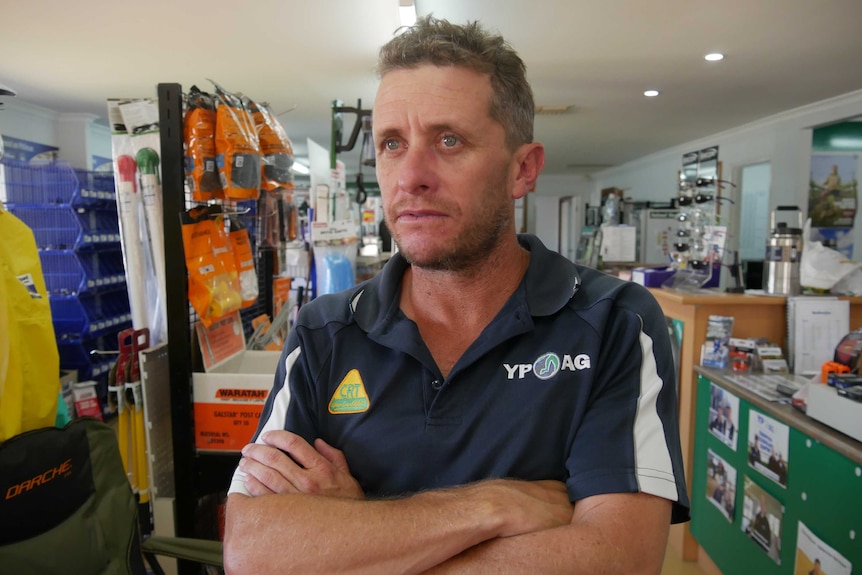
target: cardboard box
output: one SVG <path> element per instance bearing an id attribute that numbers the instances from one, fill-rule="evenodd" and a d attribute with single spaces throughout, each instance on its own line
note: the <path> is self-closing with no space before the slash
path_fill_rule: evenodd
<path id="1" fill-rule="evenodd" d="M 812 383 L 808 385 L 807 415 L 857 440 L 862 442 L 862 403 L 842 396 L 838 395 L 836 388 L 824 384 Z"/>
<path id="2" fill-rule="evenodd" d="M 205 373 L 193 372 L 194 424 L 196 449 L 204 451 L 238 451 L 249 442 L 258 425 L 264 403 L 272 386 L 280 352 L 270 351 L 242 351 L 227 360 L 215 366 Z"/>
<path id="3" fill-rule="evenodd" d="M 192 373 L 195 440 L 196 449 L 203 451 L 238 451 L 249 442 L 257 428 L 263 406 L 272 387 L 281 351 L 268 351 L 246 350 L 240 314 L 236 312 L 213 323 L 208 329 L 199 322 L 194 328 L 201 351 L 205 372 Z"/>
<path id="4" fill-rule="evenodd" d="M 97 382 L 92 380 L 80 382 L 72 384 L 74 404 L 74 410 L 77 417 L 89 416 L 101 420 L 103 419 L 101 406 L 97 395 L 96 388 Z"/>

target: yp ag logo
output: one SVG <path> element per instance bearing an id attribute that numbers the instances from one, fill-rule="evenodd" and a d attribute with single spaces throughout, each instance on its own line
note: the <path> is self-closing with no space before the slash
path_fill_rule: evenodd
<path id="1" fill-rule="evenodd" d="M 561 371 L 580 371 L 591 367 L 591 358 L 586 354 L 580 354 L 573 356 L 566 354 L 561 357 L 554 353 L 548 352 L 537 358 L 533 363 L 513 364 L 504 363 L 503 366 L 507 373 L 507 380 L 523 379 L 530 373 L 542 380 L 549 380 Z"/>

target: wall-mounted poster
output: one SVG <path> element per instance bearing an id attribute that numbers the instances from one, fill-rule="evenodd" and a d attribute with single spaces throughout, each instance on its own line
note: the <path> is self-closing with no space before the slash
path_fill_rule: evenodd
<path id="1" fill-rule="evenodd" d="M 732 523 L 734 518 L 737 470 L 712 451 L 708 450 L 706 494 L 707 500 L 718 508 L 721 513 Z"/>
<path id="2" fill-rule="evenodd" d="M 3 135 L 2 139 L 5 150 L 4 155 L 6 159 L 29 164 L 43 164 L 55 162 L 58 156 L 59 148 L 57 147 Z"/>
<path id="3" fill-rule="evenodd" d="M 743 532 L 753 541 L 771 558 L 780 566 L 781 532 L 781 526 L 784 510 L 779 501 L 767 493 L 747 476 L 744 476 L 744 493 L 743 516 L 741 526 Z"/>
<path id="4" fill-rule="evenodd" d="M 789 457 L 788 453 L 789 441 L 789 430 L 788 426 L 752 409 L 749 413 L 748 451 L 748 463 L 754 468 L 783 487 L 786 487 L 789 467 Z"/>
<path id="5" fill-rule="evenodd" d="M 813 154 L 811 158 L 811 169 L 808 212 L 812 222 L 812 227 L 852 227 L 857 209 L 857 175 L 858 155 L 826 154 Z"/>
<path id="6" fill-rule="evenodd" d="M 715 384 L 711 384 L 709 431 L 732 449 L 736 451 L 739 410 L 739 398 L 733 394 Z"/>
<path id="7" fill-rule="evenodd" d="M 852 565 L 848 560 L 810 531 L 805 524 L 799 521 L 798 528 L 796 559 L 794 575 L 851 575 Z"/>

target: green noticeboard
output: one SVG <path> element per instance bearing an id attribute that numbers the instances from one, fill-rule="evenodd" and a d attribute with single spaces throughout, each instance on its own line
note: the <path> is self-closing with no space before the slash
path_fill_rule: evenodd
<path id="1" fill-rule="evenodd" d="M 809 575 L 817 560 L 823 573 L 862 573 L 862 466 L 769 415 L 755 405 L 700 375 L 698 379 L 696 425 L 692 485 L 692 534 L 723 573 L 732 575 L 763 574 Z M 751 437 L 762 438 L 753 450 Z M 772 453 L 768 459 L 761 451 Z"/>

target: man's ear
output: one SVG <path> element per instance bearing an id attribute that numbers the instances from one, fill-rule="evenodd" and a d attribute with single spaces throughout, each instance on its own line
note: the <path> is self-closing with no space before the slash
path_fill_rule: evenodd
<path id="1" fill-rule="evenodd" d="M 513 191 L 513 198 L 518 199 L 535 190 L 537 179 L 544 165 L 545 157 L 544 146 L 541 143 L 535 142 L 522 145 L 516 152 L 513 159 L 516 163 L 515 183 Z"/>

